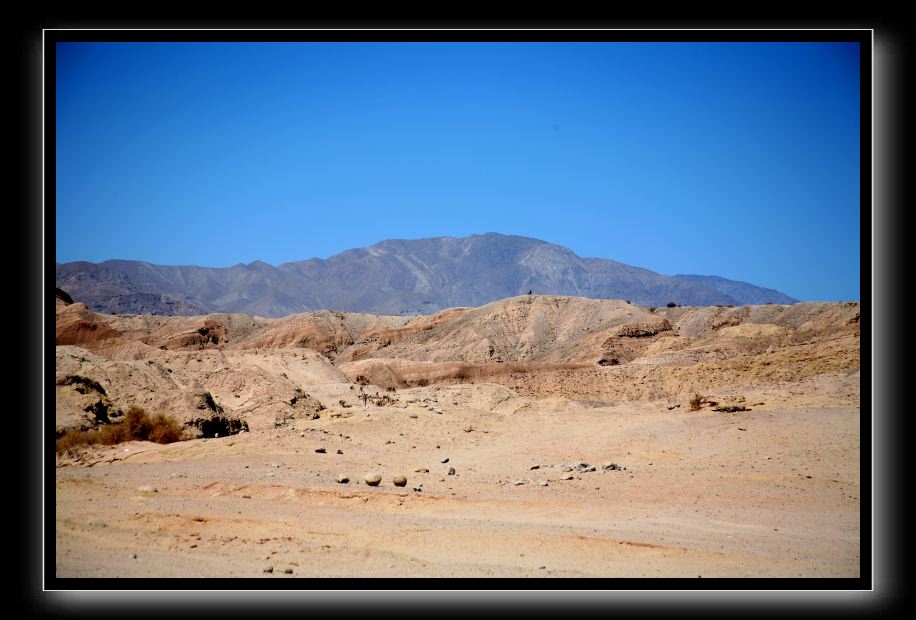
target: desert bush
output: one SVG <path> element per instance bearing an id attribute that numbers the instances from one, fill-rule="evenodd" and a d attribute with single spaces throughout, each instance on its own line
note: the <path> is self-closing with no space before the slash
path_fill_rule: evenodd
<path id="1" fill-rule="evenodd" d="M 388 386 L 387 388 L 386 386 L 386 392 L 396 392 L 396 387 L 392 386 Z"/>
<path id="2" fill-rule="evenodd" d="M 692 411 L 697 411 L 701 408 L 704 398 L 703 396 L 696 392 L 689 402 L 691 412 Z"/>
<path id="3" fill-rule="evenodd" d="M 361 385 L 368 385 L 370 382 L 367 377 L 361 374 L 360 374 L 355 377 L 355 382 Z"/>
<path id="4" fill-rule="evenodd" d="M 429 385 L 429 380 L 425 378 L 421 378 L 416 381 L 417 386 L 421 387 L 425 387 Z"/>
<path id="5" fill-rule="evenodd" d="M 670 308 L 676 307 L 678 305 L 674 302 L 668 302 L 667 307 Z"/>
<path id="6" fill-rule="evenodd" d="M 655 313 L 657 309 L 656 307 L 649 307 L 648 310 L 651 313 Z"/>
<path id="7" fill-rule="evenodd" d="M 65 433 L 56 440 L 56 449 L 58 453 L 66 451 L 79 445 L 111 445 L 133 440 L 151 441 L 164 444 L 179 441 L 182 433 L 181 425 L 171 417 L 161 413 L 151 417 L 144 409 L 135 406 L 130 408 L 124 416 L 123 420 L 117 423 L 103 425 L 96 431 L 84 431 L 72 430 Z"/>

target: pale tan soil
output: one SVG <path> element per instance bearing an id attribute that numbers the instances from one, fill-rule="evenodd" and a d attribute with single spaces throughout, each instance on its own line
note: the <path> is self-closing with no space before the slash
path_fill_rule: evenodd
<path id="1" fill-rule="evenodd" d="M 258 576 L 271 579 L 319 576 L 859 576 L 860 449 L 858 308 L 856 304 L 658 309 L 656 313 L 620 302 L 535 297 L 506 300 L 477 309 L 456 309 L 417 319 L 322 313 L 270 320 L 231 314 L 202 317 L 112 317 L 90 313 L 76 304 L 58 307 L 57 378 L 79 375 L 98 381 L 110 402 L 124 408 L 136 404 L 191 420 L 203 392 L 250 425 L 249 433 L 162 445 L 145 442 L 87 447 L 57 456 L 56 542 L 58 577 Z M 92 426 L 84 405 L 98 395 L 72 384 L 58 386 L 58 430 Z M 717 403 L 749 406 L 744 412 L 688 411 L 688 399 L 697 391 Z M 565 481 L 563 467 L 575 462 L 599 466 Z M 382 407 L 359 401 L 360 390 L 393 399 Z M 617 366 L 595 365 L 609 348 L 621 357 Z M 304 337 L 327 348 L 320 353 L 292 345 Z M 384 478 L 377 489 L 363 483 L 363 475 L 374 470 Z M 490 345 L 502 351 L 505 361 L 488 361 Z M 404 388 L 402 382 L 429 379 L 430 386 Z M 608 461 L 627 467 L 625 471 L 602 471 Z M 361 373 L 374 382 L 362 388 L 353 382 Z M 392 485 L 396 474 L 407 476 L 406 488 Z M 349 484 L 335 483 L 338 473 L 350 476 Z M 223 334 L 217 343 L 200 341 L 216 333 Z"/>

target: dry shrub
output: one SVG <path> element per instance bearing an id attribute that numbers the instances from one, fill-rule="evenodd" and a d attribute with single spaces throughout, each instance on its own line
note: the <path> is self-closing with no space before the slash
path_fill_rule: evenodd
<path id="1" fill-rule="evenodd" d="M 425 387 L 429 385 L 429 382 L 427 378 L 421 378 L 416 381 L 417 386 L 421 387 Z"/>
<path id="2" fill-rule="evenodd" d="M 698 411 L 701 407 L 704 400 L 704 397 L 698 393 L 694 393 L 696 394 L 690 399 L 689 403 L 691 411 Z"/>
<path id="3" fill-rule="evenodd" d="M 56 440 L 56 449 L 58 453 L 69 450 L 79 445 L 93 445 L 97 444 L 112 445 L 132 440 L 150 441 L 163 444 L 179 441 L 181 437 L 182 431 L 180 424 L 169 416 L 159 413 L 151 417 L 142 408 L 134 406 L 129 409 L 121 422 L 101 426 L 98 431 L 84 431 L 72 430 L 65 433 Z"/>

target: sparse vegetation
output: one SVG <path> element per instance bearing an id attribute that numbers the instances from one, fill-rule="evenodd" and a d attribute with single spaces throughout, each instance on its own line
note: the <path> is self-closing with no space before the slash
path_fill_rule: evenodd
<path id="1" fill-rule="evenodd" d="M 651 313 L 655 313 L 657 309 L 657 308 L 653 306 L 654 307 L 649 307 L 648 310 Z"/>
<path id="2" fill-rule="evenodd" d="M 693 397 L 690 399 L 689 403 L 690 407 L 690 411 L 697 411 L 701 409 L 703 403 L 704 397 L 698 393 L 695 393 Z"/>
<path id="3" fill-rule="evenodd" d="M 421 378 L 416 381 L 416 385 L 419 387 L 425 387 L 429 385 L 429 380 L 425 378 Z"/>
<path id="4" fill-rule="evenodd" d="M 677 304 L 674 302 L 668 302 L 667 307 L 670 308 L 677 307 Z"/>
<path id="5" fill-rule="evenodd" d="M 72 430 L 65 433 L 55 441 L 58 454 L 80 445 L 111 445 L 133 440 L 150 441 L 163 444 L 179 441 L 181 437 L 182 431 L 180 424 L 171 417 L 161 413 L 150 416 L 144 409 L 135 406 L 130 408 L 124 416 L 123 420 L 117 423 L 103 425 L 97 430 L 84 431 Z"/>
<path id="6" fill-rule="evenodd" d="M 360 374 L 355 377 L 355 382 L 363 386 L 369 384 L 370 382 L 368 378 L 361 374 Z"/>

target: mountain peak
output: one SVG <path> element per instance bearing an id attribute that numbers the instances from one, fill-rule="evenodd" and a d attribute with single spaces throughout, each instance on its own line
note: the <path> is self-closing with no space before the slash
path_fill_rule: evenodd
<path id="1" fill-rule="evenodd" d="M 259 260 L 246 265 L 244 270 L 155 265 L 133 261 L 108 261 L 100 266 L 89 263 L 65 263 L 57 265 L 57 285 L 94 310 L 105 312 L 116 306 L 120 312 L 130 311 L 128 299 L 141 299 L 148 309 L 151 295 L 164 301 L 161 313 L 179 314 L 191 309 L 275 316 L 324 309 L 394 315 L 425 314 L 452 307 L 482 305 L 495 300 L 528 293 L 625 300 L 648 306 L 661 306 L 671 302 L 681 305 L 742 305 L 746 303 L 792 303 L 796 301 L 780 292 L 714 276 L 667 276 L 607 259 L 581 258 L 567 247 L 528 237 L 488 232 L 460 237 L 434 237 L 418 239 L 388 239 L 363 248 L 354 248 L 328 258 L 291 262 L 275 267 Z"/>

